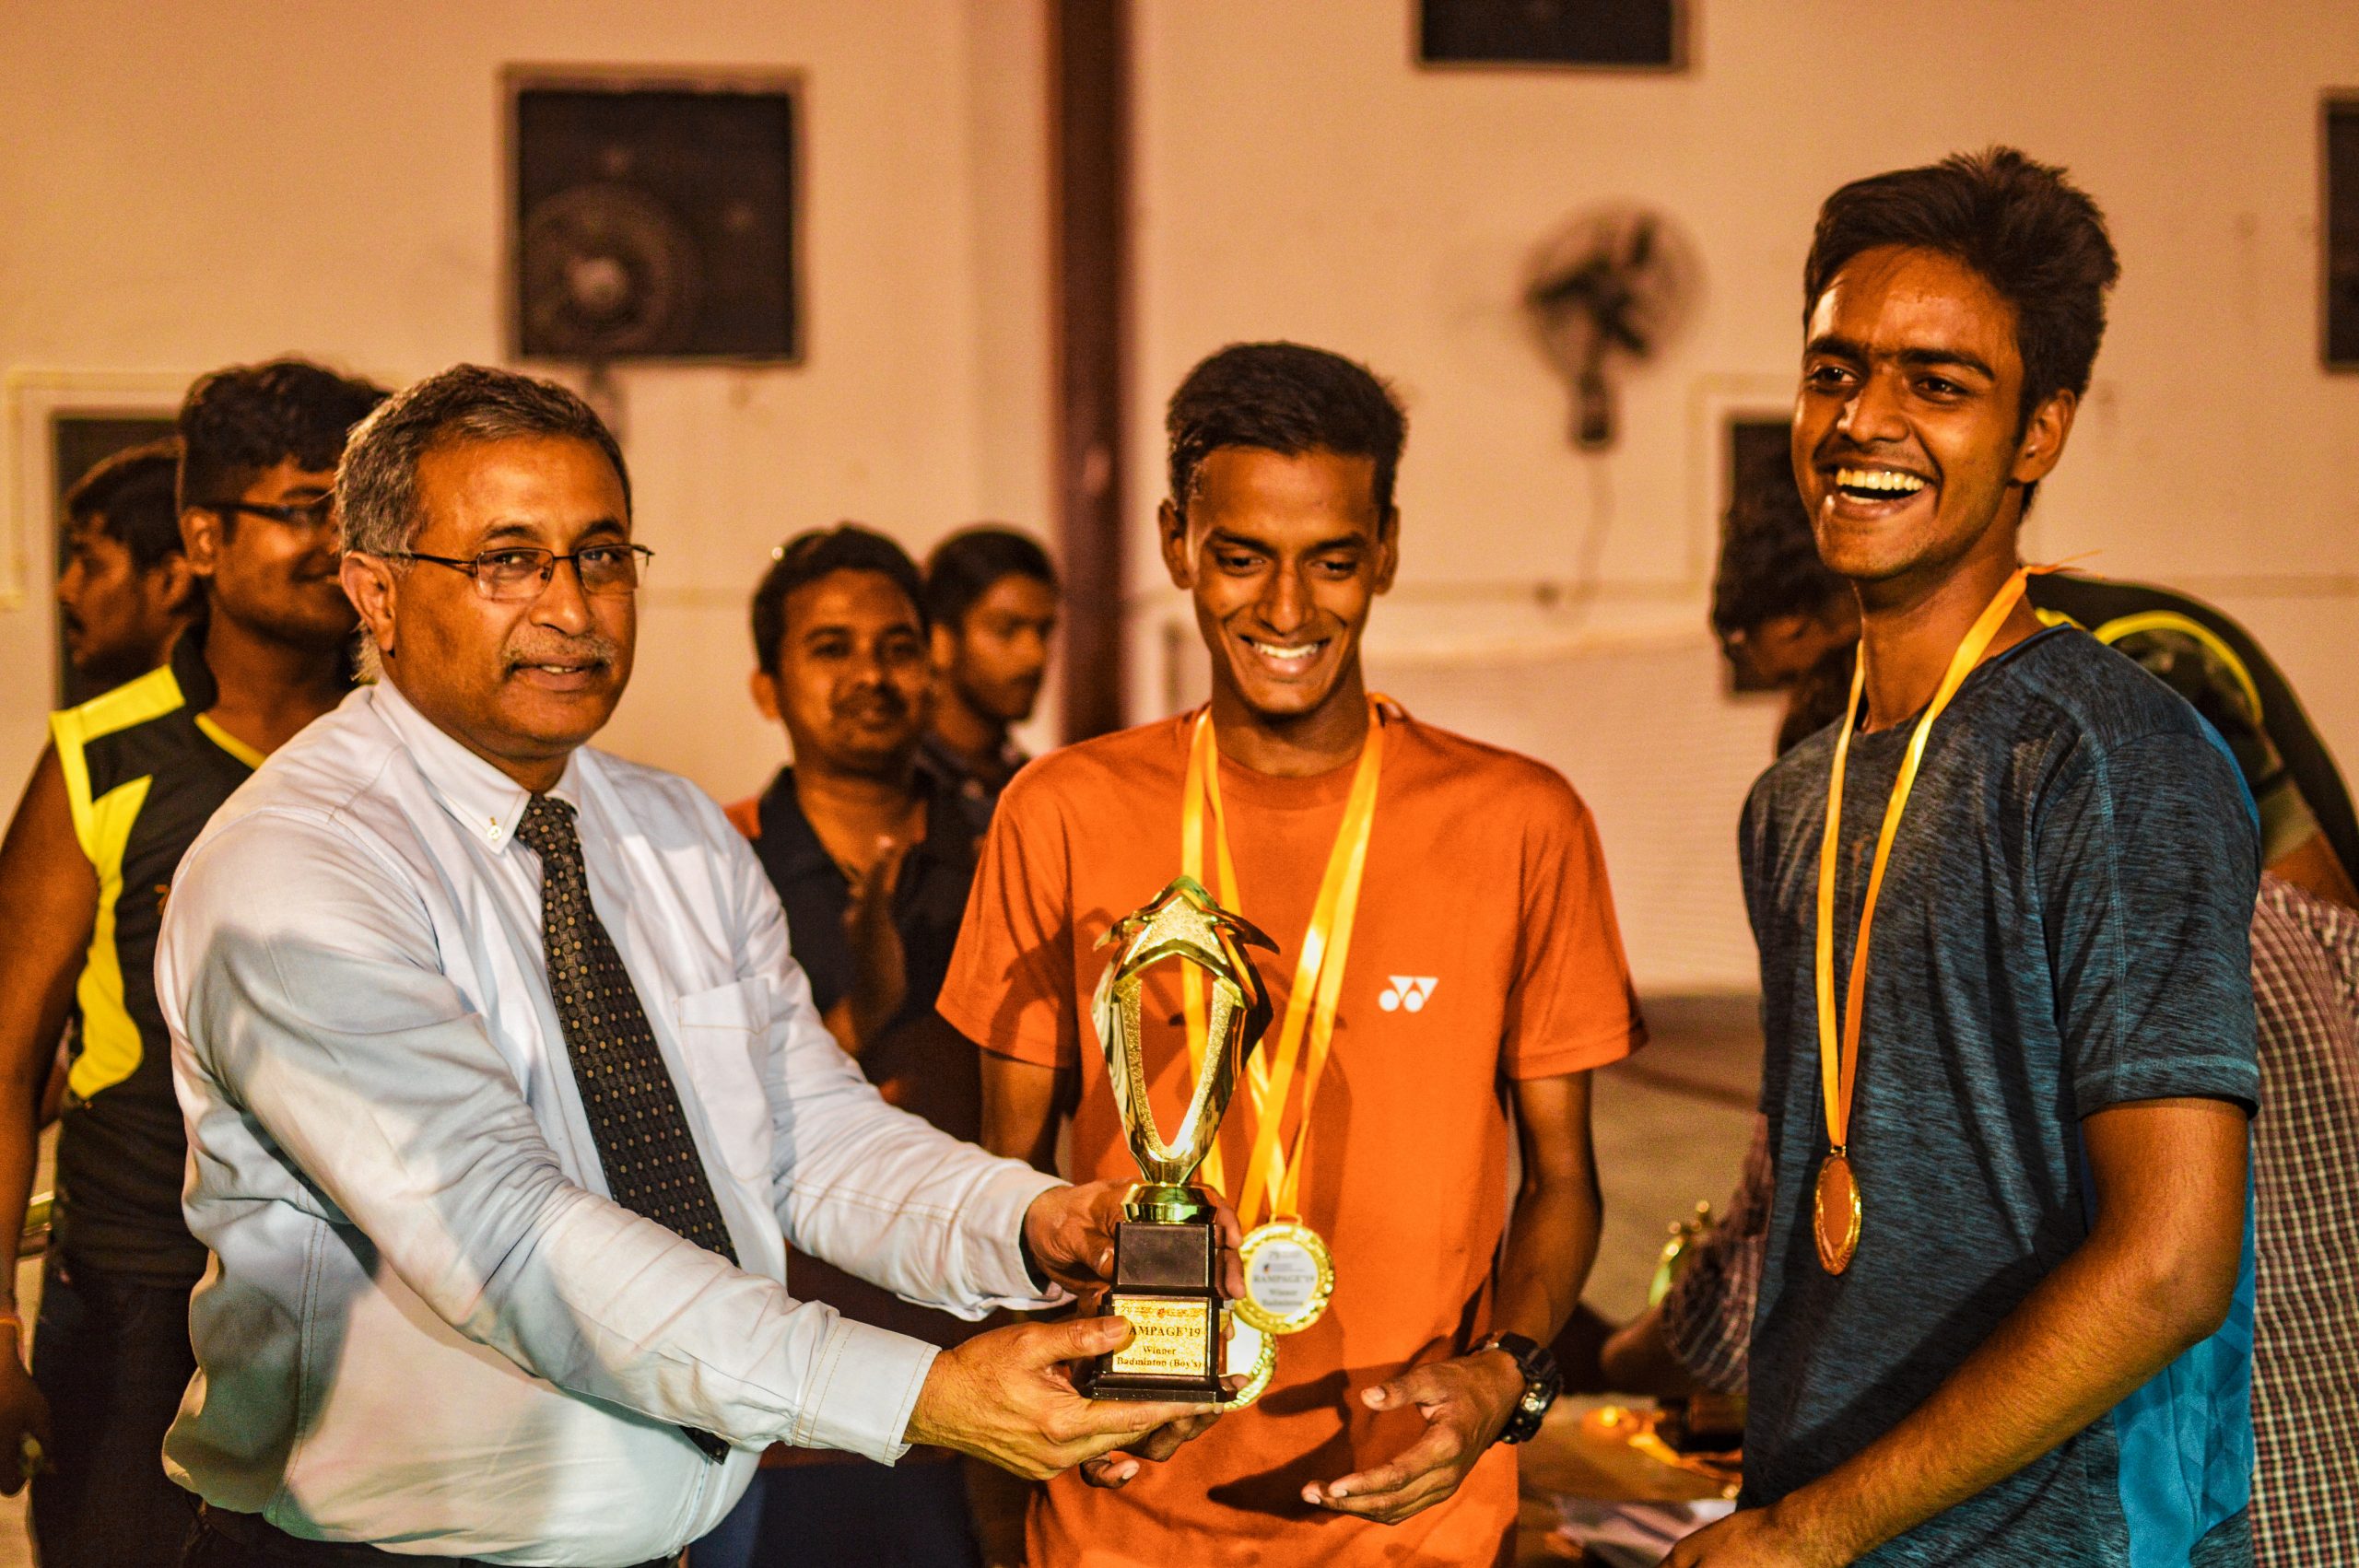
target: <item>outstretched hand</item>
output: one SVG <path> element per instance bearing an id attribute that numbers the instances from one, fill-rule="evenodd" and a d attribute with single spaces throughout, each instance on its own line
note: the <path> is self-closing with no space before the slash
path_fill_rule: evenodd
<path id="1" fill-rule="evenodd" d="M 1324 1484 L 1311 1482 L 1302 1489 L 1305 1502 L 1337 1512 L 1396 1524 L 1452 1495 L 1506 1424 L 1523 1391 L 1523 1373 L 1511 1356 L 1492 1350 L 1418 1367 L 1363 1393 L 1361 1401 L 1373 1410 L 1415 1408 L 1427 1423 L 1424 1434 L 1392 1462 Z"/>
<path id="2" fill-rule="evenodd" d="M 1080 1294 L 1109 1285 L 1113 1274 L 1115 1226 L 1121 1221 L 1131 1184 L 1109 1180 L 1049 1189 L 1033 1201 L 1024 1219 L 1024 1233 L 1036 1259 L 1055 1281 Z M 1223 1294 L 1232 1299 L 1243 1293 L 1243 1273 L 1238 1252 L 1242 1232 L 1233 1209 L 1215 1193 Z"/>
<path id="3" fill-rule="evenodd" d="M 1216 1416 L 1219 1405 L 1186 1402 L 1092 1401 L 1074 1387 L 1068 1363 L 1118 1351 L 1132 1340 L 1131 1327 L 1119 1317 L 1088 1317 L 1055 1323 L 1021 1323 L 982 1334 L 935 1357 L 904 1434 L 908 1442 L 945 1446 L 982 1458 L 1029 1480 L 1046 1480 L 1083 1462 L 1119 1450 L 1164 1457 Z M 1180 1434 L 1164 1440 L 1157 1435 L 1176 1430 Z"/>

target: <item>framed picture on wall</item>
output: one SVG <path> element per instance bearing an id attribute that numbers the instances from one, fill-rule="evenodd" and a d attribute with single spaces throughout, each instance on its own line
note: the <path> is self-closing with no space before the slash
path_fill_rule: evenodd
<path id="1" fill-rule="evenodd" d="M 7 487 L 5 539 L 0 539 L 0 608 L 31 608 L 37 598 L 49 615 L 55 699 L 61 706 L 94 695 L 76 686 L 65 660 L 53 602 L 63 498 L 68 489 L 95 464 L 120 451 L 171 433 L 180 402 L 193 376 L 175 373 L 88 373 L 22 370 L 9 373 L 0 397 L 6 404 Z"/>
<path id="2" fill-rule="evenodd" d="M 1418 63 L 1428 67 L 1570 67 L 1634 70 L 1679 70 L 1686 64 L 1686 0 L 1416 0 L 1414 45 Z"/>
<path id="3" fill-rule="evenodd" d="M 2323 105 L 2321 313 L 2322 358 L 2329 370 L 2359 371 L 2359 93 L 2329 94 Z"/>
<path id="4" fill-rule="evenodd" d="M 792 363 L 801 359 L 806 336 L 799 285 L 801 85 L 794 74 L 513 67 L 507 74 L 511 138 L 509 214 L 511 342 L 521 359 L 596 365 L 620 361 Z"/>

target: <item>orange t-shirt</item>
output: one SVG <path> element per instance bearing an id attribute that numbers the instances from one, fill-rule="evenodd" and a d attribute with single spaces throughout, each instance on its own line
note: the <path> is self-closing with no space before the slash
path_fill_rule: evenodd
<path id="1" fill-rule="evenodd" d="M 1335 1253 L 1338 1283 L 1327 1313 L 1312 1328 L 1279 1340 L 1276 1378 L 1262 1398 L 1116 1492 L 1093 1489 L 1071 1473 L 1048 1485 L 1028 1523 L 1032 1562 L 1055 1568 L 1492 1562 L 1505 1549 L 1517 1512 L 1515 1458 L 1502 1446 L 1485 1455 L 1454 1498 L 1393 1527 L 1310 1508 L 1299 1488 L 1390 1459 L 1423 1429 L 1414 1412 L 1369 1413 L 1357 1395 L 1411 1365 L 1461 1353 L 1487 1332 L 1491 1279 L 1506 1221 L 1508 1122 L 1503 1082 L 1568 1074 L 1622 1059 L 1643 1040 L 1595 829 L 1572 788 L 1547 766 L 1391 714 L 1387 716 L 1379 800 L 1329 1062 L 1316 1104 L 1299 1208 Z M 1089 997 L 1111 953 L 1092 948 L 1115 919 L 1144 904 L 1181 870 L 1180 811 L 1191 714 L 1078 744 L 1033 762 L 1010 785 L 992 821 L 939 1010 L 967 1036 L 995 1054 L 1080 1072 L 1071 1145 L 1075 1179 L 1136 1179 L 1089 1014 Z M 1281 946 L 1254 960 L 1282 1019 L 1297 955 L 1352 782 L 1352 766 L 1308 778 L 1273 778 L 1223 761 L 1220 784 L 1241 892 L 1224 900 Z M 1176 1129 L 1191 1088 L 1173 965 L 1150 971 L 1148 1069 L 1160 1127 Z M 1241 1180 L 1257 1116 L 1242 1080 L 1220 1134 L 1227 1184 Z"/>

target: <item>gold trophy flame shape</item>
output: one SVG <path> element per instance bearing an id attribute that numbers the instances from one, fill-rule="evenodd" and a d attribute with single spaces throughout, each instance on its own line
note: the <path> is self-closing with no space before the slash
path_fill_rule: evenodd
<path id="1" fill-rule="evenodd" d="M 1273 942 L 1242 919 L 1221 908 L 1197 881 L 1183 874 L 1141 908 L 1117 921 L 1095 945 L 1122 944 L 1097 986 L 1091 1012 L 1130 1149 L 1144 1178 L 1132 1192 L 1117 1229 L 1113 1283 L 1104 1311 L 1128 1319 L 1135 1334 L 1129 1347 L 1089 1363 L 1082 1377 L 1093 1398 L 1147 1400 L 1224 1398 L 1219 1248 L 1213 1202 L 1189 1181 L 1213 1148 L 1246 1059 L 1270 1023 L 1271 1007 L 1248 949 L 1277 950 Z M 1186 1113 L 1170 1141 L 1162 1137 L 1150 1100 L 1142 1012 L 1146 970 L 1168 959 L 1196 965 L 1210 982 L 1204 1055 Z"/>

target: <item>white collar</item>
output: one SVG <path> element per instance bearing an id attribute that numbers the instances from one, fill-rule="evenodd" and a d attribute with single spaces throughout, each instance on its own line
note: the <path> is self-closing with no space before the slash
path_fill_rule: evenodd
<path id="1" fill-rule="evenodd" d="M 408 751 L 440 803 L 459 824 L 497 850 L 511 838 L 534 795 L 419 711 L 390 680 L 381 680 L 367 689 L 370 702 Z M 582 800 L 581 755 L 578 749 L 568 760 L 562 776 L 549 792 L 579 810 Z"/>

